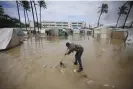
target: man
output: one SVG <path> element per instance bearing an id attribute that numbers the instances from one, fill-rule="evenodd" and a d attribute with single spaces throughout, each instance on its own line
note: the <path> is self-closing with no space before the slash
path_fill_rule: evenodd
<path id="1" fill-rule="evenodd" d="M 79 65 L 79 68 L 77 72 L 81 72 L 83 69 L 81 59 L 82 54 L 84 50 L 82 46 L 78 44 L 71 43 L 67 42 L 66 45 L 69 50 L 66 54 L 65 52 L 65 55 L 69 55 L 71 53 L 75 51 L 76 52 L 75 56 L 75 60 L 74 65 L 77 65 L 77 61 Z"/>

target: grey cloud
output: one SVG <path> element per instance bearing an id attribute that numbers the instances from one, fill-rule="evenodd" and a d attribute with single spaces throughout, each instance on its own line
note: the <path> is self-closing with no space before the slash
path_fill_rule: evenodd
<path id="1" fill-rule="evenodd" d="M 107 24 L 111 24 L 116 23 L 116 21 L 118 17 L 117 12 L 118 14 L 118 8 L 122 5 L 123 5 L 124 2 L 122 1 L 108 1 L 110 2 L 104 1 L 93 1 L 95 2 L 91 1 L 46 1 L 47 7 L 47 9 L 42 9 L 42 19 L 45 20 L 54 20 L 58 21 L 60 20 L 64 21 L 75 20 L 79 17 L 79 18 L 82 17 L 86 18 L 85 21 L 90 24 L 97 24 L 98 16 L 99 18 L 98 8 L 102 3 L 107 3 L 109 6 L 109 12 L 107 14 L 103 14 L 101 18 L 100 23 Z M 14 6 L 11 8 L 5 9 L 6 13 L 7 13 L 13 17 L 17 17 L 18 18 L 16 6 L 16 3 L 14 2 L 8 2 L 6 3 L 11 4 Z M 22 6 L 20 11 L 21 15 L 21 17 L 24 21 L 23 17 L 24 19 L 23 13 L 23 9 Z M 125 19 L 125 16 L 122 16 L 120 19 L 120 23 L 123 24 L 123 20 Z M 132 13 L 130 13 L 128 20 L 131 20 L 133 16 L 133 13 Z M 32 13 L 28 12 L 30 20 L 32 20 Z M 40 16 L 39 7 L 37 6 L 38 17 Z M 132 12 L 133 12 L 133 8 L 132 7 Z M 71 17 L 72 15 L 73 17 L 73 18 Z M 76 18 L 76 19 L 74 18 L 75 16 Z"/>

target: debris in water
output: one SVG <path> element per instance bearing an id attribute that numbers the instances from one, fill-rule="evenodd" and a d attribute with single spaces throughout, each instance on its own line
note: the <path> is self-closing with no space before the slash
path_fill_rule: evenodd
<path id="1" fill-rule="evenodd" d="M 63 73 L 66 71 L 63 69 L 59 70 Z"/>
<path id="2" fill-rule="evenodd" d="M 112 84 L 112 88 L 116 88 L 113 86 Z"/>
<path id="3" fill-rule="evenodd" d="M 72 71 L 77 72 L 77 70 L 75 69 Z"/>
<path id="4" fill-rule="evenodd" d="M 9 67 L 13 67 L 11 66 L 13 65 L 9 66 Z"/>
<path id="5" fill-rule="evenodd" d="M 86 84 L 89 84 L 94 83 L 92 82 L 94 81 L 90 80 L 86 82 L 88 83 Z"/>
<path id="6" fill-rule="evenodd" d="M 104 84 L 105 87 L 108 87 L 110 85 L 108 84 Z"/>
<path id="7" fill-rule="evenodd" d="M 104 50 L 106 49 L 101 49 Z"/>
<path id="8" fill-rule="evenodd" d="M 84 78 L 88 78 L 86 74 L 83 75 Z"/>
<path id="9" fill-rule="evenodd" d="M 55 66 L 51 66 L 50 68 L 55 68 Z"/>
<path id="10" fill-rule="evenodd" d="M 43 65 L 43 67 L 46 67 L 48 65 Z"/>

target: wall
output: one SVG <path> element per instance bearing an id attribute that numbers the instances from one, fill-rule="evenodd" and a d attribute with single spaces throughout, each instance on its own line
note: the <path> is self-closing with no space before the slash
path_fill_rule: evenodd
<path id="1" fill-rule="evenodd" d="M 111 38 L 119 39 L 124 40 L 125 38 L 124 31 L 113 31 L 111 35 Z"/>

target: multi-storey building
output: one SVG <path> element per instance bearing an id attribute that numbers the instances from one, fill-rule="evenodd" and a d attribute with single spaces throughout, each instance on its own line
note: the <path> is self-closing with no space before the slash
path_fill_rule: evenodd
<path id="1" fill-rule="evenodd" d="M 86 23 L 84 22 L 62 22 L 48 21 L 43 21 L 42 24 L 43 27 L 46 28 L 61 28 L 59 29 L 67 28 L 76 29 L 80 29 L 81 27 L 85 27 Z"/>

